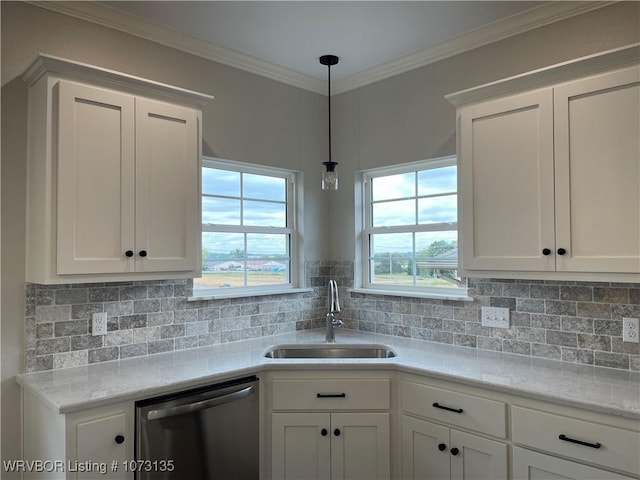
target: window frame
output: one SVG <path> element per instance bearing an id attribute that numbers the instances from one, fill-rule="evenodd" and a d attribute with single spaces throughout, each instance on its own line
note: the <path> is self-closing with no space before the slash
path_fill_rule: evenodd
<path id="1" fill-rule="evenodd" d="M 285 205 L 286 227 L 213 224 L 202 224 L 202 200 L 201 204 L 200 233 L 201 242 L 204 233 L 209 232 L 279 234 L 288 234 L 289 265 L 287 271 L 288 283 L 234 287 L 210 287 L 194 284 L 192 300 L 200 300 L 204 298 L 228 298 L 299 292 L 306 291 L 303 284 L 304 278 L 303 270 L 302 235 L 301 228 L 303 224 L 300 209 L 302 194 L 302 172 L 276 167 L 265 166 L 213 157 L 203 157 L 200 169 L 211 168 L 236 172 L 243 174 L 254 174 L 281 178 L 285 180 Z M 241 191 L 239 199 L 250 199 Z M 207 195 L 201 191 L 200 196 L 201 200 Z"/>
<path id="2" fill-rule="evenodd" d="M 456 193 L 458 208 L 458 217 L 455 222 L 448 222 L 394 226 L 373 227 L 373 204 L 371 186 L 372 182 L 375 178 L 453 166 L 459 167 L 456 154 L 431 159 L 378 168 L 369 169 L 358 172 L 356 190 L 359 194 L 357 198 L 356 208 L 360 210 L 358 230 L 360 237 L 360 241 L 356 241 L 356 258 L 359 264 L 355 270 L 357 287 L 353 290 L 365 293 L 377 293 L 391 295 L 442 298 L 467 299 L 467 291 L 466 282 L 463 278 L 461 285 L 448 287 L 371 283 L 371 235 L 385 233 L 413 233 L 456 230 L 457 235 L 459 255 L 461 234 L 459 230 L 460 204 L 459 181 L 456 182 Z M 416 190 L 415 196 L 407 198 L 416 199 L 421 197 Z M 456 269 L 460 270 L 459 257 Z"/>

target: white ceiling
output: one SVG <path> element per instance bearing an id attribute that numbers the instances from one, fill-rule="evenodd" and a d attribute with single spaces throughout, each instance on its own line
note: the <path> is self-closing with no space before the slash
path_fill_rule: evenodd
<path id="1" fill-rule="evenodd" d="M 125 31 L 236 67 L 321 93 L 326 91 L 327 67 L 320 65 L 318 58 L 325 54 L 337 55 L 341 60 L 331 71 L 335 94 L 483 45 L 579 13 L 601 7 L 609 2 L 571 1 L 504 1 L 165 1 L 36 2 L 40 7 L 53 9 Z"/>

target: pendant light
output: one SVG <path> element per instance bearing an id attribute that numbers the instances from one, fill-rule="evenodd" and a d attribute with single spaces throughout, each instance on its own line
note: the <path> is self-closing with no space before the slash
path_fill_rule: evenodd
<path id="1" fill-rule="evenodd" d="M 328 66 L 328 124 L 329 154 L 329 159 L 323 163 L 324 168 L 322 174 L 322 190 L 338 190 L 338 175 L 336 167 L 339 163 L 332 161 L 331 138 L 331 66 L 336 65 L 340 59 L 334 55 L 324 55 L 319 58 L 320 64 Z"/>

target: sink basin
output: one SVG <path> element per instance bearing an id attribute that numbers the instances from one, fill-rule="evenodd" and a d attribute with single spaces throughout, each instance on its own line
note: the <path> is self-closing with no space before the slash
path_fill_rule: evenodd
<path id="1" fill-rule="evenodd" d="M 277 359 L 306 358 L 388 358 L 395 357 L 396 353 L 388 346 L 376 344 L 292 344 L 288 345 L 277 345 L 269 348 L 264 354 L 265 357 Z"/>

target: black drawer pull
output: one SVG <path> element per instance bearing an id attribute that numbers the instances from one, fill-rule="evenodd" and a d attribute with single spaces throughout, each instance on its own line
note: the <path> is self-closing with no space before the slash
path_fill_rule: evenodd
<path id="1" fill-rule="evenodd" d="M 457 409 L 441 405 L 438 403 L 436 402 L 432 404 L 433 407 L 449 411 L 457 413 L 463 413 L 463 409 Z"/>
<path id="2" fill-rule="evenodd" d="M 570 438 L 563 434 L 560 434 L 558 438 L 560 440 L 568 442 L 585 446 L 590 447 L 596 449 L 600 449 L 602 445 L 602 444 L 598 442 L 596 443 L 591 443 L 575 439 Z"/>
<path id="3" fill-rule="evenodd" d="M 457 456 L 460 452 L 458 448 L 454 447 L 455 448 L 451 448 L 450 453 L 455 456 Z"/>
<path id="4" fill-rule="evenodd" d="M 333 393 L 329 394 L 317 393 L 317 398 L 346 398 L 346 393 Z"/>
<path id="5" fill-rule="evenodd" d="M 117 435 L 116 435 L 114 439 L 117 444 L 121 444 L 124 443 L 125 439 L 125 438 L 123 435 L 119 434 Z"/>
<path id="6" fill-rule="evenodd" d="M 446 444 L 442 443 L 441 442 L 438 446 L 438 450 L 442 452 L 446 450 Z"/>
<path id="7" fill-rule="evenodd" d="M 321 431 L 321 435 L 323 436 L 327 436 L 328 432 L 327 429 L 323 428 Z"/>
<path id="8" fill-rule="evenodd" d="M 337 427 L 334 431 L 334 435 L 336 436 L 340 436 L 341 432 L 339 428 L 338 430 Z"/>

